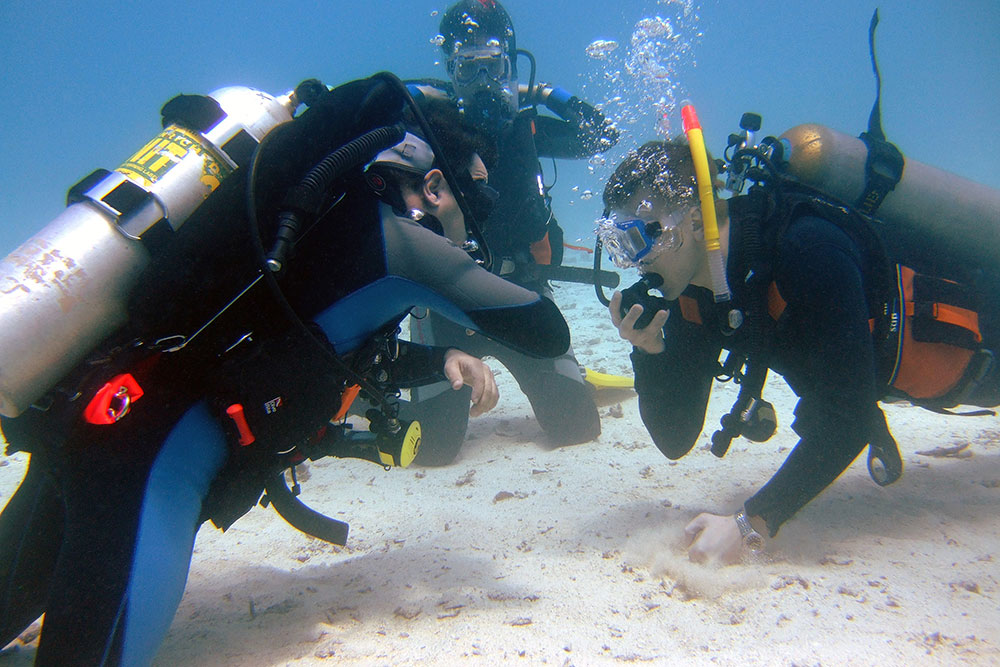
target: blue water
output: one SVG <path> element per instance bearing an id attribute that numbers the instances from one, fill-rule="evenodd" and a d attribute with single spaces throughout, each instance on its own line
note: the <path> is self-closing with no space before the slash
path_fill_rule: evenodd
<path id="1" fill-rule="evenodd" d="M 281 94 L 309 76 L 334 84 L 387 68 L 404 77 L 445 76 L 432 40 L 446 3 L 421 0 L 312 1 L 217 3 L 132 1 L 127 3 L 7 0 L 0 4 L 0 255 L 10 251 L 61 211 L 66 189 L 98 166 L 113 169 L 159 131 L 159 106 L 178 93 L 206 93 L 225 85 L 242 84 Z M 874 3 L 857 0 L 836 0 L 826 3 L 785 0 L 704 1 L 696 4 L 680 37 L 690 49 L 669 63 L 676 92 L 696 102 L 710 148 L 718 154 L 745 110 L 762 113 L 765 132 L 776 133 L 803 122 L 820 122 L 854 135 L 865 128 L 875 89 L 868 57 L 867 30 Z M 994 0 L 889 0 L 882 2 L 878 45 L 883 77 L 883 123 L 888 136 L 910 157 L 1000 189 L 1000 148 L 996 107 L 1000 92 L 1000 4 Z M 617 93 L 598 83 L 615 63 L 589 57 L 585 48 L 595 40 L 615 40 L 620 46 L 613 56 L 627 59 L 637 21 L 684 10 L 680 2 L 583 0 L 546 2 L 507 0 L 520 46 L 536 53 L 540 78 L 600 102 Z M 567 240 L 588 239 L 600 196 L 585 199 L 586 190 L 599 193 L 608 168 L 562 162 L 554 194 L 555 212 L 568 231 Z M 625 74 L 624 101 L 616 107 L 634 112 L 647 105 L 635 91 L 636 77 Z M 654 136 L 655 121 L 630 123 L 626 145 Z"/>

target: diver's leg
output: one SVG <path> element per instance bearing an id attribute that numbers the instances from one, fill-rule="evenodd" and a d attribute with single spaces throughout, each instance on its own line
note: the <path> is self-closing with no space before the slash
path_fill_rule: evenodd
<path id="1" fill-rule="evenodd" d="M 400 413 L 402 419 L 419 421 L 421 428 L 421 444 L 414 462 L 420 465 L 431 466 L 442 466 L 451 463 L 458 455 L 466 436 L 470 409 L 472 388 L 464 387 L 456 391 L 449 386 L 442 393 L 417 403 L 402 403 Z"/>
<path id="2" fill-rule="evenodd" d="M 37 665 L 120 664 L 127 609 L 127 592 L 135 558 L 144 500 L 152 467 L 170 433 L 192 402 L 168 389 L 164 391 L 148 390 L 143 400 L 135 405 L 128 418 L 112 426 L 77 425 L 74 437 L 65 447 L 56 471 L 57 485 L 63 497 L 66 517 L 63 544 L 55 565 L 36 661 Z M 193 471 L 202 471 L 205 462 L 196 456 L 188 464 Z"/>
<path id="3" fill-rule="evenodd" d="M 421 425 L 421 444 L 415 462 L 420 465 L 437 466 L 450 464 L 457 456 L 465 439 L 468 425 L 471 397 L 471 387 L 465 387 L 456 391 L 446 381 L 411 389 L 412 402 L 401 404 L 401 416 L 405 419 L 417 419 Z M 475 355 L 475 340 L 482 336 L 467 336 L 464 328 L 430 311 L 425 318 L 412 318 L 410 340 L 419 344 L 454 347 Z"/>
<path id="4" fill-rule="evenodd" d="M 190 410 L 170 433 L 152 468 L 143 501 L 138 537 L 126 599 L 122 664 L 147 664 L 151 662 L 168 631 L 184 591 L 204 499 L 212 481 L 225 461 L 227 452 L 225 436 L 205 404 L 201 403 Z"/>
<path id="5" fill-rule="evenodd" d="M 138 518 L 148 465 L 120 459 L 109 454 L 95 443 L 83 443 L 68 456 L 59 487 L 65 501 L 65 524 L 63 544 L 51 579 L 51 592 L 46 606 L 36 665 L 117 664 L 114 638 L 132 559 Z"/>
<path id="6" fill-rule="evenodd" d="M 523 393 L 527 396 L 540 426 L 552 442 L 560 446 L 578 444 L 593 440 L 599 436 L 601 431 L 600 419 L 591 389 L 584 381 L 581 369 L 571 350 L 556 359 L 535 359 L 500 346 L 494 355 L 512 373 Z"/>
<path id="7" fill-rule="evenodd" d="M 54 485 L 36 458 L 32 457 L 25 478 L 0 515 L 0 649 L 10 643 L 29 625 L 43 613 L 63 535 L 63 507 Z"/>

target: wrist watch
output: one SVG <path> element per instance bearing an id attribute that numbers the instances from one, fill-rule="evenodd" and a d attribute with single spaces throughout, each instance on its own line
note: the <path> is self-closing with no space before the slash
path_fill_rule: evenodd
<path id="1" fill-rule="evenodd" d="M 744 510 L 740 509 L 735 516 L 735 520 L 738 526 L 740 532 L 744 547 L 752 553 L 758 553 L 764 550 L 764 539 L 752 526 Z"/>

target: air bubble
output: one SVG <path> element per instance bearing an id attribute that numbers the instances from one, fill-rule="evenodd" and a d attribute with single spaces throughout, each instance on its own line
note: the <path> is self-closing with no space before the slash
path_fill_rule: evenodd
<path id="1" fill-rule="evenodd" d="M 607 59 L 619 46 L 618 42 L 611 40 L 596 40 L 586 47 L 585 51 L 588 56 L 594 59 Z"/>

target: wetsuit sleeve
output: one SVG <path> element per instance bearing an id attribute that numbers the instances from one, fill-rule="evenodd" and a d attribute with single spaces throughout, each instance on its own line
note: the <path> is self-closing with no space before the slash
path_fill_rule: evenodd
<path id="1" fill-rule="evenodd" d="M 443 371 L 446 353 L 449 348 L 423 345 L 403 340 L 399 340 L 399 354 L 393 365 L 393 381 L 399 388 L 412 388 L 446 380 L 446 376 Z"/>
<path id="2" fill-rule="evenodd" d="M 692 449 L 703 429 L 706 409 L 721 347 L 707 341 L 702 328 L 683 322 L 675 302 L 671 307 L 668 321 L 664 328 L 666 350 L 653 356 L 635 348 L 631 354 L 635 386 L 639 399 L 640 415 L 656 446 L 670 459 L 679 459 Z"/>
<path id="3" fill-rule="evenodd" d="M 387 271 L 418 284 L 427 296 L 428 303 L 413 303 L 412 306 L 426 306 L 507 346 L 532 357 L 558 357 L 568 350 L 570 342 L 568 327 L 556 305 L 550 300 L 492 274 L 476 264 L 465 252 L 446 239 L 409 220 L 383 213 L 383 224 Z"/>
<path id="4" fill-rule="evenodd" d="M 619 136 L 617 128 L 595 107 L 560 88 L 554 88 L 546 98 L 545 106 L 560 118 L 538 116 L 536 142 L 538 155 L 544 157 L 576 159 L 589 157 L 609 149 L 617 143 Z"/>
<path id="5" fill-rule="evenodd" d="M 857 250 L 844 234 L 825 221 L 809 218 L 797 221 L 780 244 L 776 273 L 776 285 L 786 301 L 790 339 L 796 346 L 785 378 L 800 397 L 793 428 L 801 439 L 777 473 L 745 504 L 747 514 L 764 517 L 772 537 L 783 523 L 832 483 L 851 463 L 867 444 L 877 399 L 874 354 L 860 260 Z"/>

